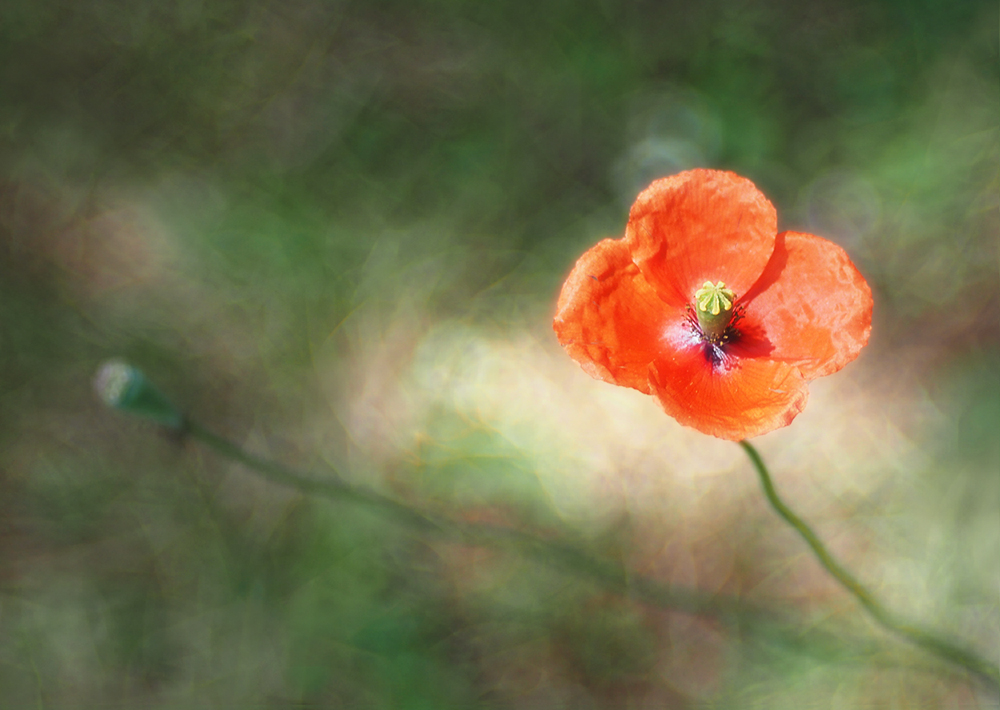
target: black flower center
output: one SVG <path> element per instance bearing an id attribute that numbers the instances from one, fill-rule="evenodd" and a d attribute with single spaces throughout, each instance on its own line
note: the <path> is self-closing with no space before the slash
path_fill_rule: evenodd
<path id="1" fill-rule="evenodd" d="M 708 280 L 695 294 L 695 304 L 687 306 L 687 323 L 702 345 L 705 357 L 713 366 L 718 368 L 724 364 L 726 356 L 726 345 L 738 339 L 741 333 L 737 325 L 744 316 L 745 306 L 736 303 L 736 294 L 721 281 L 714 284 Z"/>

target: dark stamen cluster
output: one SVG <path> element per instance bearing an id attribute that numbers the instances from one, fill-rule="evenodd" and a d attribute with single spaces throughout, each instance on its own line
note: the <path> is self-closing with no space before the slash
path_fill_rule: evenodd
<path id="1" fill-rule="evenodd" d="M 687 306 L 686 324 L 696 335 L 702 344 L 706 359 L 714 366 L 718 366 L 722 364 L 725 358 L 725 345 L 740 338 L 741 332 L 736 326 L 745 316 L 745 305 L 737 304 L 733 309 L 732 317 L 722 334 L 718 336 L 707 335 L 702 329 L 692 305 Z"/>

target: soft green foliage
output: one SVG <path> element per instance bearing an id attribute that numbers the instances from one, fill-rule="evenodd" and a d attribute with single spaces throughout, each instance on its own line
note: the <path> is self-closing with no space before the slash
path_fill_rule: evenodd
<path id="1" fill-rule="evenodd" d="M 146 0 L 2 0 L 0 19 L 0 707 L 293 708 L 987 707 L 991 699 L 951 669 L 879 635 L 765 509 L 747 465 L 723 444 L 692 435 L 627 393 L 609 393 L 565 363 L 548 327 L 559 285 L 584 247 L 619 233 L 632 199 L 653 178 L 695 166 L 729 168 L 753 180 L 775 202 L 789 229 L 814 232 L 844 245 L 877 293 L 873 342 L 857 363 L 814 390 L 809 412 L 761 443 L 778 485 L 843 561 L 889 605 L 997 656 L 998 464 L 998 62 L 995 2 L 638 1 Z M 736 594 L 818 632 L 798 639 L 776 631 L 768 614 L 743 627 L 646 606 L 520 554 L 424 538 L 374 512 L 300 496 L 146 423 L 104 410 L 90 388 L 95 367 L 113 355 L 139 366 L 177 406 L 249 449 L 323 476 L 330 464 L 353 483 L 459 518 L 571 536 L 627 570 L 712 594 Z"/>

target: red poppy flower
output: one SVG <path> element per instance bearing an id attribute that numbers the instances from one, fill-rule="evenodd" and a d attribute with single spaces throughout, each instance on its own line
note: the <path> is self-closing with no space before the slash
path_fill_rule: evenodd
<path id="1" fill-rule="evenodd" d="M 656 396 L 665 411 L 681 423 L 726 440 L 742 440 L 787 425 L 806 406 L 808 381 L 835 372 L 854 359 L 868 341 L 871 328 L 872 296 L 866 282 L 841 247 L 814 235 L 794 232 L 777 233 L 776 209 L 749 180 L 729 172 L 698 169 L 658 180 L 640 194 L 631 210 L 624 239 L 600 241 L 579 259 L 561 291 L 553 327 L 561 344 L 588 374 L 598 379 Z"/>

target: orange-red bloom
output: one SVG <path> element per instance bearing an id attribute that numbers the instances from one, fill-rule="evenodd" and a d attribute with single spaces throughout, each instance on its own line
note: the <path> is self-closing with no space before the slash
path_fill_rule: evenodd
<path id="1" fill-rule="evenodd" d="M 742 440 L 789 424 L 807 403 L 807 381 L 835 372 L 858 356 L 871 331 L 872 297 L 866 282 L 841 247 L 814 235 L 792 232 L 778 234 L 775 208 L 750 181 L 729 172 L 698 169 L 658 180 L 641 193 L 632 207 L 624 239 L 601 241 L 578 260 L 561 291 L 553 327 L 561 344 L 591 377 L 656 396 L 665 411 L 681 423 L 723 439 Z"/>

